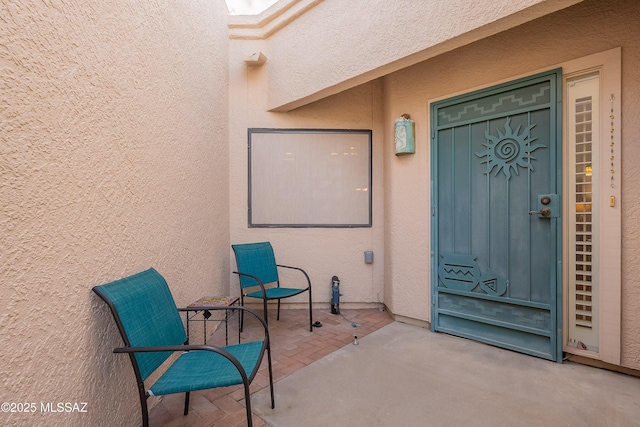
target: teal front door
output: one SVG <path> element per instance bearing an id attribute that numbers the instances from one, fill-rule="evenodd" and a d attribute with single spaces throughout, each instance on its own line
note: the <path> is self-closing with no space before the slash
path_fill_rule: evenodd
<path id="1" fill-rule="evenodd" d="M 561 205 L 560 94 L 561 70 L 556 70 L 434 103 L 431 107 L 432 171 L 432 329 L 552 360 L 561 361 L 561 300 Z"/>

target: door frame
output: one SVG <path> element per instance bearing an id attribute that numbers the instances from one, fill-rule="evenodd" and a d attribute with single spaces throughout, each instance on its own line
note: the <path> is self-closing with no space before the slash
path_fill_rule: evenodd
<path id="1" fill-rule="evenodd" d="M 563 121 L 562 97 L 563 79 L 562 68 L 557 68 L 490 85 L 486 87 L 443 98 L 429 102 L 431 147 L 430 148 L 430 157 L 431 229 L 431 317 L 431 331 L 436 331 L 436 315 L 439 249 L 437 245 L 438 239 L 438 161 L 438 148 L 436 126 L 435 104 L 439 107 L 499 92 L 505 92 L 510 86 L 518 87 L 527 82 L 545 76 L 551 76 L 551 87 L 555 94 L 555 106 L 552 106 L 550 129 L 555 129 L 556 146 L 551 158 L 555 158 L 555 188 L 555 192 L 562 201 L 564 187 L 562 171 L 563 161 L 563 131 L 562 127 Z M 562 214 L 555 222 L 555 229 L 550 230 L 555 237 L 555 292 L 551 290 L 556 299 L 550 303 L 555 305 L 555 315 L 551 320 L 551 331 L 555 336 L 555 354 L 554 360 L 561 364 L 563 353 L 563 288 L 563 251 Z"/>

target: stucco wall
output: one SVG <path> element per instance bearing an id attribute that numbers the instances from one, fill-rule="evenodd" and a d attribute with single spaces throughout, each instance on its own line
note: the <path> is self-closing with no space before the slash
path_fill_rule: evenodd
<path id="1" fill-rule="evenodd" d="M 228 70 L 227 10 L 223 0 L 190 2 L 66 1 L 38 2 L 13 0 L 0 2 L 0 244 L 0 402 L 36 402 L 38 414 L 0 413 L 1 425 L 137 425 L 140 421 L 138 396 L 128 357 L 110 353 L 121 341 L 110 313 L 90 288 L 153 266 L 165 276 L 179 306 L 206 294 L 228 292 L 229 263 L 228 194 Z M 40 402 L 87 402 L 87 413 L 40 414 Z"/>
<path id="2" fill-rule="evenodd" d="M 385 253 L 385 301 L 395 313 L 428 320 L 429 307 L 427 290 L 430 282 L 428 263 L 430 242 L 429 227 L 429 119 L 428 102 L 434 100 L 556 65 L 562 62 L 621 46 L 622 50 L 622 194 L 623 234 L 622 321 L 622 365 L 640 369 L 640 289 L 637 278 L 640 274 L 640 265 L 636 252 L 640 244 L 640 215 L 637 208 L 640 204 L 640 195 L 637 190 L 640 173 L 635 165 L 640 155 L 637 141 L 640 136 L 640 123 L 634 119 L 640 115 L 640 46 L 638 42 L 638 23 L 640 19 L 640 4 L 633 0 L 618 1 L 613 4 L 587 0 L 582 3 L 389 75 L 384 78 L 384 123 L 390 123 L 402 113 L 408 113 L 416 120 L 417 146 L 415 155 L 394 159 L 391 144 L 385 143 Z M 393 141 L 392 127 L 386 127 L 384 140 Z"/>
<path id="3" fill-rule="evenodd" d="M 576 3 L 581 0 L 508 0 L 479 1 L 457 0 L 405 0 L 399 1 L 377 0 L 351 0 L 347 4 L 337 1 L 323 1 L 300 16 L 293 22 L 269 37 L 271 65 L 267 84 L 269 109 L 284 111 L 347 89 L 512 27 Z M 292 73 L 291 70 L 305 67 L 304 73 Z"/>
<path id="4" fill-rule="evenodd" d="M 349 37 L 365 23 L 378 22 L 380 9 L 368 6 L 359 9 L 359 20 L 347 29 L 341 20 L 321 19 L 332 15 L 333 7 L 324 1 L 264 40 L 232 39 L 230 67 L 232 97 L 230 130 L 231 223 L 232 242 L 269 240 L 274 241 L 279 261 L 296 263 L 311 270 L 316 286 L 314 293 L 316 301 L 327 301 L 330 275 L 348 274 L 355 293 L 364 302 L 382 301 L 398 316 L 419 321 L 430 321 L 429 144 L 428 102 L 557 66 L 563 62 L 621 46 L 623 55 L 622 184 L 623 228 L 622 365 L 640 369 L 639 289 L 634 280 L 640 268 L 633 255 L 640 236 L 635 207 L 639 201 L 634 191 L 638 178 L 633 159 L 637 158 L 634 141 L 640 134 L 637 122 L 627 118 L 638 116 L 639 63 L 637 32 L 640 4 L 631 0 L 624 0 L 611 5 L 593 0 L 586 1 L 527 22 L 525 18 L 520 25 L 391 73 L 384 77 L 308 104 L 285 113 L 267 112 L 275 105 L 273 96 L 280 96 L 289 106 L 306 103 L 315 96 L 322 96 L 344 84 L 350 88 L 356 78 L 370 78 L 368 67 L 358 68 L 364 63 L 383 69 L 389 60 L 386 41 L 381 45 L 375 36 Z M 248 229 L 246 216 L 247 198 L 246 131 L 248 127 L 361 127 L 374 129 L 374 227 L 370 230 L 334 230 Z M 393 121 L 404 112 L 416 120 L 417 152 L 412 156 L 397 157 L 393 155 Z M 361 252 L 369 245 L 377 252 L 373 271 L 362 264 Z M 247 67 L 243 60 L 259 50 L 269 59 L 263 66 Z M 365 60 L 363 56 L 343 56 L 357 38 L 359 52 L 372 52 L 376 59 Z M 394 35 L 406 21 L 389 19 L 385 35 Z M 344 300 L 357 301 L 346 290 Z M 419 21 L 422 14 L 415 12 L 411 22 Z M 381 269 L 380 251 L 384 253 L 384 263 Z M 495 29 L 481 27 L 493 35 Z M 319 46 L 333 36 L 332 42 Z M 414 61 L 415 54 L 404 57 Z"/>
<path id="5" fill-rule="evenodd" d="M 383 239 L 383 173 L 373 173 L 373 228 L 248 228 L 247 221 L 247 128 L 310 128 L 373 129 L 373 170 L 382 171 L 382 164 L 381 89 L 380 82 L 373 82 L 287 113 L 267 112 L 267 93 L 265 89 L 271 64 L 269 58 L 263 66 L 247 66 L 243 60 L 253 52 L 262 51 L 269 57 L 268 45 L 262 41 L 232 40 L 229 66 L 230 74 L 230 184 L 232 189 L 230 200 L 231 242 L 236 243 L 270 241 L 274 247 L 277 262 L 304 268 L 312 280 L 314 302 L 322 303 L 328 308 L 331 295 L 331 277 L 336 274 L 341 280 L 341 304 L 358 303 L 381 305 L 383 298 L 382 274 L 384 254 Z M 296 306 L 307 301 L 304 294 L 282 302 Z M 364 250 L 374 250 L 374 264 L 364 264 Z M 238 277 L 231 274 L 230 282 L 239 294 Z M 283 286 L 297 284 L 285 281 L 296 279 L 283 276 Z M 235 258 L 231 254 L 231 265 L 235 270 Z"/>

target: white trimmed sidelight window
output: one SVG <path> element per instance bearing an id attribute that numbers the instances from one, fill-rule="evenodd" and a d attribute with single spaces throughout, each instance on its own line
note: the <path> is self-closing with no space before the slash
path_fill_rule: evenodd
<path id="1" fill-rule="evenodd" d="M 563 128 L 564 132 L 563 151 L 564 165 L 563 180 L 564 198 L 563 210 L 564 250 L 563 255 L 564 351 L 614 364 L 620 364 L 621 264 L 620 156 L 621 152 L 620 128 L 621 50 L 615 49 L 562 64 L 564 91 Z"/>
<path id="2" fill-rule="evenodd" d="M 566 146 L 568 157 L 568 199 L 567 232 L 568 242 L 568 280 L 569 294 L 568 315 L 569 325 L 567 345 L 578 349 L 599 352 L 598 334 L 598 290 L 598 252 L 599 248 L 598 233 L 598 203 L 593 203 L 599 199 L 598 188 L 592 184 L 597 181 L 602 169 L 598 163 L 598 156 L 593 154 L 599 152 L 600 104 L 600 77 L 598 73 L 568 81 L 566 86 L 567 100 L 567 120 L 568 124 Z"/>

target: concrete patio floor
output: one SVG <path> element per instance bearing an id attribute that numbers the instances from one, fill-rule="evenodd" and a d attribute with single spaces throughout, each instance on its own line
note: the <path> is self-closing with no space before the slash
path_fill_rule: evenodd
<path id="1" fill-rule="evenodd" d="M 279 381 L 353 342 L 354 332 L 360 338 L 393 322 L 388 313 L 380 309 L 342 310 L 340 315 L 332 315 L 329 310 L 313 310 L 313 317 L 324 325 L 310 333 L 308 326 L 308 310 L 282 310 L 280 320 L 276 321 L 276 310 L 269 310 L 269 328 L 271 340 L 274 378 L 276 393 Z M 200 391 L 191 393 L 189 414 L 185 417 L 183 413 L 184 405 L 184 394 L 167 395 L 150 412 L 150 426 L 214 426 L 219 427 L 246 426 L 246 414 L 242 387 L 236 386 L 219 389 Z M 247 316 L 241 337 L 243 342 L 262 338 L 256 321 Z M 264 388 L 268 391 L 268 374 L 265 356 L 262 365 L 251 386 L 251 392 L 255 393 Z M 238 322 L 235 316 L 228 321 L 229 344 L 237 343 L 238 334 Z M 207 343 L 214 345 L 225 345 L 225 328 L 221 327 L 207 339 Z M 259 418 L 254 410 L 253 423 L 254 427 L 263 427 L 268 425 L 265 421 Z M 200 345 L 203 339 L 192 332 L 191 343 Z M 357 328 L 352 327 L 352 323 L 356 323 Z"/>
<path id="2" fill-rule="evenodd" d="M 276 403 L 276 409 L 270 408 L 265 364 L 251 386 L 254 426 L 306 427 L 338 425 L 353 426 L 640 426 L 640 378 L 568 362 L 559 364 L 393 321 L 386 312 L 376 309 L 362 310 L 342 310 L 342 315 L 332 315 L 326 310 L 314 310 L 314 316 L 324 324 L 311 333 L 305 328 L 307 312 L 303 310 L 285 310 L 277 322 L 270 314 Z M 246 426 L 242 391 L 237 387 L 192 393 L 190 415 L 182 416 L 183 395 L 166 396 L 151 412 L 151 426 Z M 230 340 L 237 336 L 236 321 L 229 322 Z M 244 340 L 251 339 L 252 324 L 245 324 Z M 220 328 L 211 339 L 224 341 L 224 328 Z M 358 345 L 353 345 L 353 336 L 358 334 Z"/>

